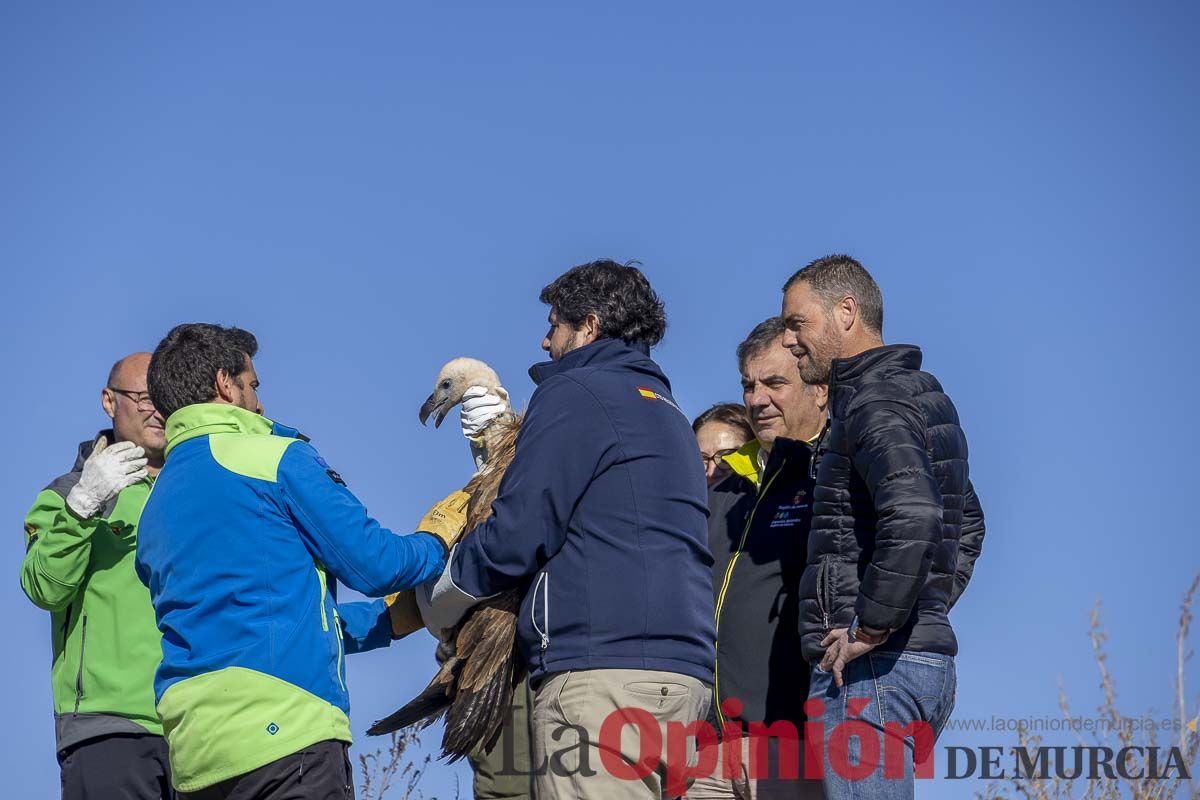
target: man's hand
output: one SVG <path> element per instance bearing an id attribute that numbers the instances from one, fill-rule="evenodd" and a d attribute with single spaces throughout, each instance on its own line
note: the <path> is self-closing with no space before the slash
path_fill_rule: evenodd
<path id="1" fill-rule="evenodd" d="M 430 533 L 440 539 L 448 551 L 462 535 L 466 520 L 466 512 L 470 498 L 466 492 L 456 491 L 434 505 L 425 515 L 417 526 L 417 531 Z"/>
<path id="2" fill-rule="evenodd" d="M 68 493 L 66 503 L 70 510 L 81 519 L 88 519 L 96 515 L 106 503 L 122 491 L 148 474 L 146 469 L 147 459 L 142 448 L 131 442 L 118 442 L 108 447 L 106 437 L 101 436 L 96 442 L 92 452 L 85 462 L 79 482 Z"/>
<path id="3" fill-rule="evenodd" d="M 460 409 L 460 421 L 463 433 L 466 438 L 474 440 L 490 422 L 510 409 L 505 389 L 499 388 L 495 393 L 483 386 L 471 386 L 464 394 Z"/>
<path id="4" fill-rule="evenodd" d="M 410 589 L 405 591 L 393 594 L 385 598 L 385 602 L 389 615 L 393 639 L 399 639 L 425 626 L 423 622 L 417 604 L 415 590 Z"/>
<path id="5" fill-rule="evenodd" d="M 861 641 L 849 642 L 847 636 L 849 628 L 835 628 L 828 633 L 821 642 L 821 646 L 827 648 L 819 665 L 822 669 L 833 674 L 836 685 L 840 688 L 844 685 L 842 673 L 845 666 L 854 659 L 874 649 L 877 646 Z"/>

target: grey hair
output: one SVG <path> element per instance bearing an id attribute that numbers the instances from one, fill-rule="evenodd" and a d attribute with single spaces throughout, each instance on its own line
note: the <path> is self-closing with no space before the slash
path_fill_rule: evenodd
<path id="1" fill-rule="evenodd" d="M 750 359 L 758 356 L 764 352 L 784 334 L 785 328 L 782 318 L 778 316 L 773 316 L 758 324 L 738 346 L 736 352 L 738 362 L 739 372 L 744 374 L 746 362 Z"/>

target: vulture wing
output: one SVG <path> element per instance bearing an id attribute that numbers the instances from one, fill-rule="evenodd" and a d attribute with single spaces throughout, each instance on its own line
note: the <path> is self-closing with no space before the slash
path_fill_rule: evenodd
<path id="1" fill-rule="evenodd" d="M 460 627 L 456 641 L 457 655 L 465 663 L 458 675 L 454 696 L 446 716 L 446 728 L 442 744 L 443 754 L 453 761 L 467 755 L 481 745 L 490 746 L 499 733 L 509 705 L 514 685 L 524 677 L 524 669 L 515 650 L 516 621 L 521 597 L 514 591 L 508 591 L 478 606 Z"/>

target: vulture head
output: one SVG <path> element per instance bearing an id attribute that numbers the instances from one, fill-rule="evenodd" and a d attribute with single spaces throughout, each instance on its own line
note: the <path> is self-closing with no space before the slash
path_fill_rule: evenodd
<path id="1" fill-rule="evenodd" d="M 442 421 L 452 408 L 461 402 L 466 391 L 473 386 L 485 387 L 508 402 L 508 395 L 501 385 L 498 375 L 490 366 L 483 362 L 472 358 L 456 358 L 445 364 L 439 372 L 433 391 L 420 408 L 419 419 L 423 426 L 432 414 L 436 427 L 440 427 Z"/>

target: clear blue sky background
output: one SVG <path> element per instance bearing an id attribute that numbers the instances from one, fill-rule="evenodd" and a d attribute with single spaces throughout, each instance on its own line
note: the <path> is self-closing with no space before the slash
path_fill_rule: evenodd
<path id="1" fill-rule="evenodd" d="M 39 488 L 71 465 L 76 443 L 103 425 L 96 395 L 115 356 L 152 346 L 175 322 L 235 322 L 257 333 L 267 413 L 306 431 L 377 517 L 402 531 L 471 472 L 467 448 L 454 428 L 422 429 L 415 416 L 441 362 L 462 354 L 492 361 L 520 403 L 532 393 L 527 375 L 546 325 L 537 290 L 568 266 L 597 257 L 638 258 L 667 303 L 671 329 L 657 353 L 688 413 L 739 394 L 733 347 L 755 322 L 778 311 L 781 281 L 810 258 L 846 250 L 871 267 L 886 295 L 888 341 L 918 343 L 958 405 L 972 444 L 972 472 L 989 516 L 987 549 L 954 620 L 961 636 L 959 717 L 1055 715 L 1059 675 L 1082 712 L 1099 701 L 1086 632 L 1088 608 L 1102 596 L 1120 699 L 1128 711 L 1170 711 L 1174 625 L 1181 591 L 1200 565 L 1195 518 L 1196 372 L 1192 337 L 1200 237 L 1196 4 L 867 4 L 843 13 L 800 3 L 614 3 L 600 4 L 416 3 L 214 5 L 6 3 L 0 10 L 0 250 L 6 298 L 0 332 L 9 373 L 0 505 L 11 534 L 0 554 L 7 657 L 0 661 L 8 734 L 0 755 L 6 797 L 53 797 L 57 790 L 50 701 L 48 620 L 20 592 L 21 518 Z M 356 732 L 409 697 L 432 674 L 432 640 L 423 634 L 349 664 Z M 981 784 L 924 784 L 919 797 L 958 799 Z M 464 770 L 440 768 L 424 785 L 442 796 Z M 1007 744 L 1010 735 L 947 736 L 946 744 Z"/>

